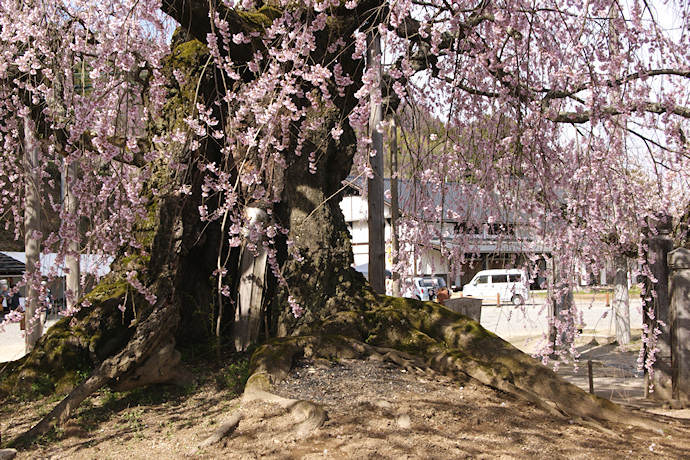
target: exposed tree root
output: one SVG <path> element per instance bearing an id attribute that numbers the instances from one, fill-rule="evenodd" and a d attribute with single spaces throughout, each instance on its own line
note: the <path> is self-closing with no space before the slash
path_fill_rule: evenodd
<path id="1" fill-rule="evenodd" d="M 17 450 L 13 449 L 0 449 L 0 460 L 11 460 L 15 458 L 18 452 Z"/>
<path id="2" fill-rule="evenodd" d="M 295 430 L 298 437 L 305 437 L 323 425 L 327 418 L 326 412 L 321 405 L 309 401 L 297 400 L 281 397 L 267 391 L 270 386 L 266 374 L 253 374 L 247 384 L 242 398 L 243 402 L 253 401 L 257 400 L 274 403 L 288 410 L 293 418 L 301 421 L 295 426 Z"/>
<path id="3" fill-rule="evenodd" d="M 314 330 L 320 333 L 272 340 L 259 348 L 252 359 L 252 377 L 246 394 L 261 391 L 264 398 L 270 398 L 266 392 L 270 385 L 283 380 L 288 374 L 295 356 L 330 359 L 371 357 L 392 362 L 409 371 L 434 371 L 464 381 L 471 379 L 529 402 L 553 415 L 608 433 L 614 433 L 599 422 L 604 421 L 636 426 L 657 431 L 668 427 L 628 411 L 603 398 L 590 394 L 570 383 L 542 364 L 481 327 L 477 322 L 432 303 L 424 303 L 400 299 L 385 299 L 381 306 L 364 313 L 341 312 L 314 326 Z M 332 334 L 336 331 L 342 331 L 348 335 Z"/>
<path id="4" fill-rule="evenodd" d="M 169 345 L 171 340 L 171 332 L 177 323 L 177 313 L 170 303 L 164 302 L 147 317 L 137 328 L 135 334 L 124 349 L 115 355 L 107 359 L 84 381 L 80 384 L 37 424 L 24 434 L 21 438 L 31 438 L 44 435 L 54 426 L 65 422 L 82 401 L 106 384 L 134 371 L 152 355 Z M 161 370 L 161 375 L 170 373 L 166 370 Z"/>
<path id="5" fill-rule="evenodd" d="M 658 431 L 669 427 L 630 412 L 602 398 L 590 394 L 569 383 L 539 362 L 519 351 L 469 318 L 452 312 L 436 304 L 403 299 L 385 298 L 369 310 L 356 312 L 339 312 L 301 332 L 306 335 L 275 339 L 262 345 L 252 356 L 251 375 L 243 396 L 244 401 L 261 400 L 276 403 L 288 410 L 296 420 L 295 430 L 298 436 L 307 436 L 322 425 L 327 417 L 323 407 L 311 402 L 284 398 L 270 393 L 271 385 L 287 378 L 295 358 L 360 359 L 367 357 L 391 362 L 411 372 L 438 372 L 464 382 L 471 379 L 529 402 L 553 415 L 607 432 L 611 431 L 600 423 L 604 421 L 637 426 Z M 174 353 L 172 334 L 177 322 L 177 312 L 171 303 L 163 302 L 137 326 L 136 332 L 123 350 L 107 359 L 81 384 L 23 437 L 43 435 L 55 424 L 63 423 L 82 401 L 105 384 L 128 386 L 147 383 L 153 374 L 168 379 L 174 375 L 179 356 Z M 218 442 L 232 432 L 240 422 L 242 414 L 238 413 L 201 444 L 200 448 Z M 141 373 L 142 367 L 150 367 L 147 372 Z"/>
<path id="6" fill-rule="evenodd" d="M 199 444 L 198 449 L 201 450 L 219 442 L 234 431 L 244 417 L 243 413 L 240 411 L 236 411 L 229 419 L 224 422 L 214 431 L 212 435 Z"/>

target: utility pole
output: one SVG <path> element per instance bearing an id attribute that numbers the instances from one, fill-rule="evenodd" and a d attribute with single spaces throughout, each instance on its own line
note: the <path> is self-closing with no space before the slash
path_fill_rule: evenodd
<path id="1" fill-rule="evenodd" d="M 368 218 L 369 240 L 369 281 L 374 291 L 380 294 L 385 293 L 385 226 L 383 202 L 383 177 L 384 173 L 383 156 L 383 135 L 377 130 L 382 118 L 381 81 L 381 49 L 380 36 L 376 30 L 372 29 L 367 34 L 367 68 L 375 69 L 377 82 L 375 89 L 371 94 L 370 105 L 369 133 L 372 140 L 371 148 L 375 151 L 375 155 L 369 157 L 374 177 L 368 180 Z"/>

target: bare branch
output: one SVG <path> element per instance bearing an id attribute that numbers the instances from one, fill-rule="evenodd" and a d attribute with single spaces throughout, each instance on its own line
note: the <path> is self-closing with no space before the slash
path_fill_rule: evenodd
<path id="1" fill-rule="evenodd" d="M 615 80 L 604 81 L 602 84 L 609 87 L 618 86 L 637 80 L 655 76 L 667 75 L 678 76 L 686 78 L 690 78 L 690 70 L 684 69 L 656 69 L 645 72 L 635 72 Z M 561 99 L 571 97 L 578 93 L 592 88 L 597 85 L 592 82 L 586 82 L 578 85 L 570 89 L 542 89 L 535 92 L 546 93 L 543 99 L 544 102 L 554 99 Z"/>
<path id="2" fill-rule="evenodd" d="M 608 106 L 598 109 L 595 113 L 591 110 L 586 110 L 578 112 L 561 112 L 554 116 L 547 117 L 552 121 L 560 123 L 565 123 L 578 124 L 588 122 L 597 115 L 614 116 L 631 112 Z M 690 108 L 679 106 L 674 106 L 670 107 L 660 103 L 648 102 L 643 105 L 637 107 L 635 111 L 640 111 L 658 114 L 671 113 L 686 118 L 690 118 Z"/>

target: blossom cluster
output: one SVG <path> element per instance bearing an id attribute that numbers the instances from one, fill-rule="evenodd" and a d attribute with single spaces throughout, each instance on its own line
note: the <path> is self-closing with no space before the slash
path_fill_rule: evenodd
<path id="1" fill-rule="evenodd" d="M 200 219 L 221 224 L 229 248 L 245 245 L 251 251 L 266 250 L 273 275 L 285 285 L 277 253 L 277 238 L 284 238 L 291 258 L 303 260 L 287 222 L 251 222 L 244 210 L 259 206 L 270 214 L 283 197 L 286 170 L 303 161 L 309 174 L 328 173 L 327 146 L 340 145 L 353 130 L 358 134 L 353 172 L 372 178 L 371 156 L 388 154 L 371 149 L 373 128 L 390 138 L 401 135 L 400 168 L 392 174 L 410 181 L 414 190 L 400 201 L 406 211 L 398 226 L 401 247 L 393 270 L 408 277 L 420 270 L 421 254 L 435 241 L 457 274 L 480 263 L 482 237 L 489 235 L 499 248 L 509 243 L 526 256 L 530 277 L 547 277 L 557 265 L 558 300 L 582 279 L 606 269 L 606 259 L 622 251 L 643 253 L 644 227 L 659 210 L 680 219 L 690 210 L 686 99 L 690 36 L 686 30 L 667 30 L 643 0 L 630 0 L 614 12 L 610 0 L 390 1 L 377 13 L 361 10 L 362 24 L 346 36 L 329 29 L 341 13 L 362 7 L 358 1 L 307 0 L 299 3 L 283 0 L 275 3 L 275 17 L 259 27 L 238 27 L 232 18 L 209 1 L 209 32 L 204 39 L 210 54 L 209 66 L 219 73 L 217 101 L 198 100 L 194 112 L 186 114 L 185 127 L 157 136 L 153 145 L 182 145 L 195 151 L 208 139 L 219 145 L 223 157 L 190 165 L 168 163 L 171 170 L 204 174 L 199 191 L 182 184 L 176 194 L 201 193 Z M 79 240 L 89 252 L 113 253 L 123 246 L 134 252 L 143 250 L 131 231 L 136 222 L 147 217 L 145 204 L 157 191 L 142 188 L 151 174 L 150 163 L 167 149 L 148 148 L 139 142 L 148 121 L 161 111 L 166 91 L 159 63 L 168 50 L 166 23 L 156 0 L 40 2 L 28 9 L 25 2 L 4 2 L 0 7 L 0 214 L 14 217 L 4 224 L 21 233 L 23 189 L 28 172 L 21 161 L 23 123 L 30 118 L 42 144 L 39 175 L 52 193 L 45 204 L 60 214 L 61 230 L 44 238 L 45 250 L 56 250 L 63 258 L 74 252 L 66 243 Z M 578 311 L 572 308 L 553 320 L 557 339 L 543 349 L 569 348 L 577 334 Z M 78 165 L 78 175 L 65 175 L 64 183 L 80 200 L 75 210 L 60 201 L 58 173 L 66 173 L 71 165 Z M 368 34 L 381 37 L 383 55 L 365 67 Z M 224 0 L 223 7 L 242 13 L 257 14 L 257 2 Z M 372 104 L 384 103 L 387 116 L 378 126 L 369 126 Z M 169 85 L 187 86 L 185 73 L 176 70 Z M 295 316 L 304 312 L 296 293 L 288 301 Z M 354 108 L 342 109 L 349 93 L 360 101 Z M 217 276 L 224 278 L 229 267 L 218 267 Z"/>
<path id="2" fill-rule="evenodd" d="M 59 216 L 59 227 L 49 234 L 37 235 L 42 242 L 41 251 L 58 253 L 54 270 L 46 276 L 53 278 L 67 256 L 78 257 L 78 253 L 113 254 L 121 247 L 141 248 L 132 231 L 136 222 L 147 216 L 142 185 L 151 174 L 146 163 L 155 158 L 156 152 L 143 151 L 140 142 L 151 114 L 161 109 L 165 96 L 164 83 L 158 63 L 168 50 L 166 39 L 168 25 L 155 0 L 134 1 L 128 0 L 102 1 L 78 0 L 67 2 L 3 2 L 0 6 L 0 152 L 0 214 L 6 217 L 2 224 L 20 237 L 24 223 L 25 189 L 29 177 L 39 177 L 43 210 Z M 29 129 L 41 147 L 37 170 L 30 170 L 22 159 L 27 149 L 24 127 Z M 23 282 L 28 288 L 40 280 L 40 274 L 27 273 Z M 76 197 L 76 205 L 68 204 L 67 195 Z M 26 291 L 40 293 L 40 289 Z"/>

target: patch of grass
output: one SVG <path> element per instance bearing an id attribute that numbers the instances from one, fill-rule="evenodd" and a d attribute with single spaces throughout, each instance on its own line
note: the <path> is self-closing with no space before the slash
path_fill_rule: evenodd
<path id="1" fill-rule="evenodd" d="M 110 388 L 106 387 L 104 387 L 101 391 L 101 396 L 100 394 L 101 402 L 103 406 L 111 404 L 116 401 L 117 397 L 117 393 L 113 392 Z"/>
<path id="2" fill-rule="evenodd" d="M 32 383 L 29 397 L 32 399 L 52 393 L 54 388 L 53 383 L 50 377 L 43 375 L 38 375 Z"/>
<path id="3" fill-rule="evenodd" d="M 120 417 L 124 421 L 125 421 L 128 428 L 135 431 L 139 431 L 146 426 L 142 423 L 141 418 L 144 413 L 144 409 L 141 407 L 135 407 L 128 410 L 124 411 Z"/>
<path id="4" fill-rule="evenodd" d="M 250 375 L 250 371 L 251 357 L 256 349 L 256 345 L 251 345 L 246 351 L 233 354 L 228 360 L 229 364 L 217 372 L 213 377 L 218 388 L 229 391 L 230 398 L 237 397 L 242 393 Z"/>
<path id="5" fill-rule="evenodd" d="M 93 396 L 82 403 L 75 414 L 74 418 L 81 427 L 88 431 L 93 431 L 101 424 L 106 422 L 119 412 L 126 411 L 119 417 L 134 421 L 137 412 L 140 416 L 144 410 L 142 406 L 152 406 L 166 403 L 173 396 L 167 391 L 161 391 L 161 387 L 151 386 L 124 392 L 116 392 L 105 386 L 98 394 Z M 130 424 L 129 429 L 135 424 Z"/>
<path id="6" fill-rule="evenodd" d="M 183 393 L 185 396 L 189 396 L 194 394 L 199 391 L 199 386 L 195 383 L 190 383 L 192 384 L 188 384 L 183 387 Z"/>
<path id="7" fill-rule="evenodd" d="M 190 362 L 202 357 L 210 355 L 214 349 L 212 344 L 207 341 L 203 341 L 195 343 L 186 346 L 180 350 L 182 357 L 182 362 Z"/>
<path id="8" fill-rule="evenodd" d="M 134 439 L 140 440 L 144 438 L 144 430 L 149 426 L 142 421 L 142 417 L 145 411 L 144 408 L 138 406 L 125 411 L 120 415 L 120 419 L 124 422 L 121 426 L 124 428 L 134 432 Z"/>
<path id="9" fill-rule="evenodd" d="M 174 423 L 169 420 L 165 420 L 167 421 L 162 421 L 159 426 L 161 432 L 165 432 L 166 438 L 170 439 L 175 436 L 174 427 Z"/>
<path id="10" fill-rule="evenodd" d="M 166 391 L 161 391 L 160 387 L 154 386 L 137 388 L 127 392 L 124 392 L 124 399 L 128 405 L 132 406 L 147 405 L 153 405 L 160 404 L 170 398 L 170 393 Z"/>
<path id="11" fill-rule="evenodd" d="M 215 380 L 218 386 L 222 389 L 228 390 L 233 398 L 234 397 L 238 396 L 243 390 L 249 377 L 250 361 L 248 357 L 245 357 L 237 362 L 230 364 L 222 370 L 215 376 Z"/>
<path id="12" fill-rule="evenodd" d="M 42 442 L 52 443 L 57 441 L 61 439 L 64 435 L 64 428 L 57 426 L 53 426 L 46 434 L 42 439 Z"/>

